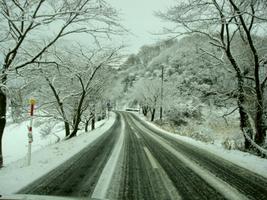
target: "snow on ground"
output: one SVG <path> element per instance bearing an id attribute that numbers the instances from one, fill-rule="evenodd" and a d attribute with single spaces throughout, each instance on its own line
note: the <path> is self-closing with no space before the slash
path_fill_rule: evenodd
<path id="1" fill-rule="evenodd" d="M 198 147 L 208 151 L 236 164 L 251 171 L 267 178 L 267 159 L 261 158 L 252 154 L 244 152 L 237 150 L 226 150 L 221 144 L 221 143 L 210 144 L 199 141 L 197 141 L 189 137 L 183 136 L 169 132 L 160 128 L 156 125 L 150 122 L 143 116 L 137 115 L 139 117 L 146 121 L 146 123 L 152 127 L 157 129 L 175 138 L 191 144 Z"/>
<path id="2" fill-rule="evenodd" d="M 27 142 L 27 135 L 24 130 L 25 123 L 18 125 L 11 125 L 5 130 L 11 132 L 5 132 L 10 136 L 4 138 L 4 142 L 10 143 L 5 146 L 6 148 L 6 152 L 9 157 L 9 162 L 17 158 L 22 158 L 14 162 L 10 162 L 3 167 L 0 171 L 0 194 L 3 195 L 13 194 L 35 180 L 39 178 L 50 171 L 58 166 L 83 149 L 84 147 L 93 142 L 101 135 L 112 126 L 115 121 L 115 115 L 113 112 L 108 120 L 103 120 L 96 124 L 96 129 L 87 133 L 80 131 L 79 135 L 69 140 L 62 141 L 55 144 L 50 144 L 54 140 L 51 138 L 43 141 L 39 138 L 35 136 L 34 145 L 34 151 L 32 155 L 32 161 L 30 166 L 26 166 L 26 157 L 25 157 L 27 149 L 25 145 Z M 16 156 L 10 156 L 14 153 Z"/>
<path id="3" fill-rule="evenodd" d="M 28 132 L 27 128 L 29 124 L 28 120 L 23 122 L 7 125 L 4 132 L 3 139 L 3 148 L 4 164 L 6 165 L 12 162 L 22 158 L 26 155 L 27 151 L 28 137 Z M 33 127 L 33 137 L 32 150 L 33 152 L 38 150 L 50 144 L 52 144 L 56 142 L 56 137 L 52 134 L 44 138 L 42 136 L 40 133 L 42 126 L 38 126 L 40 127 Z M 57 134 L 62 140 L 64 137 L 64 131 L 60 130 L 62 131 L 57 132 Z M 60 121 L 59 125 L 62 123 Z"/>

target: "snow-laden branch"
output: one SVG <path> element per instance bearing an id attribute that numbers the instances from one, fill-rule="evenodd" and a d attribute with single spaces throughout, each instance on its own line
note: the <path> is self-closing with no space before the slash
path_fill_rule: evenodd
<path id="1" fill-rule="evenodd" d="M 257 144 L 248 136 L 247 131 L 246 129 L 243 129 L 243 132 L 247 140 L 249 140 L 249 141 L 253 147 L 257 149 L 259 152 L 266 156 L 267 156 L 267 150 L 263 148 Z"/>
<path id="2" fill-rule="evenodd" d="M 10 28 L 10 33 L 13 37 L 15 41 L 15 45 L 8 53 L 5 57 L 5 61 L 4 63 L 5 69 L 12 68 L 16 70 L 23 68 L 35 62 L 53 45 L 61 38 L 71 34 L 87 33 L 94 37 L 97 41 L 97 35 L 104 34 L 109 37 L 109 35 L 119 33 L 123 28 L 117 21 L 117 15 L 116 11 L 103 1 L 89 0 L 81 0 L 70 4 L 66 4 L 62 1 L 55 5 L 54 10 L 53 7 L 54 3 L 46 0 L 40 0 L 37 2 L 22 5 L 20 2 L 15 0 L 8 4 L 5 0 L 3 0 L 3 5 L 4 11 L 2 14 Z M 44 27 L 53 22 L 60 22 L 61 26 L 55 36 L 41 48 L 41 50 L 34 55 L 29 55 L 29 59 L 25 61 L 25 59 L 18 59 L 18 51 L 22 51 L 25 46 L 22 45 L 28 40 L 32 33 L 40 26 Z M 19 14 L 18 10 L 12 8 L 10 4 L 14 4 L 21 11 Z M 45 14 L 44 12 L 43 7 L 49 10 Z M 20 60 L 15 64 L 14 60 Z M 90 26 L 85 25 L 90 23 Z"/>

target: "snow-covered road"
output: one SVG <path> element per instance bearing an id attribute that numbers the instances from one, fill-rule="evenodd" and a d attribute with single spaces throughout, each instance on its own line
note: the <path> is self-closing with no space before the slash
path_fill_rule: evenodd
<path id="1" fill-rule="evenodd" d="M 235 199 L 264 199 L 267 195 L 267 180 L 263 177 L 251 172 L 209 152 L 184 142 L 149 125 L 134 115 L 124 112 L 122 114 L 125 121 L 125 137 L 124 154 L 122 158 L 123 162 L 122 167 L 117 167 L 117 174 L 120 174 L 120 178 L 114 178 L 111 185 L 116 185 L 116 191 L 112 190 L 104 197 L 108 199 Z"/>
<path id="2" fill-rule="evenodd" d="M 86 144 L 78 152 L 65 162 L 57 167 L 41 178 L 31 184 L 20 191 L 20 193 L 63 196 L 82 197 L 91 197 L 99 199 L 172 199 L 178 200 L 181 199 L 245 199 L 266 199 L 267 195 L 267 179 L 264 177 L 252 172 L 210 152 L 184 141 L 173 135 L 160 130 L 150 125 L 133 114 L 125 112 L 117 112 L 117 117 L 107 123 L 101 133 L 89 142 L 84 138 Z M 2 187 L 13 187 L 8 179 L 6 182 L 8 186 Z M 0 171 L 0 178 L 5 177 Z M 12 176 L 11 178 L 20 178 Z"/>

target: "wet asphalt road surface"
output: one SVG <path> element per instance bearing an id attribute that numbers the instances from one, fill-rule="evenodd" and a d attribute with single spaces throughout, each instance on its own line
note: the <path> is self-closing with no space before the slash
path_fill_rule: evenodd
<path id="1" fill-rule="evenodd" d="M 58 196 L 86 197 L 91 195 L 99 177 L 106 163 L 113 148 L 117 138 L 121 130 L 120 115 L 118 115 L 115 123 L 107 132 L 97 139 L 94 143 L 89 145 L 84 149 L 76 155 L 71 158 L 66 162 L 59 166 L 43 177 L 24 188 L 17 193 L 24 194 L 49 195 Z"/>
<path id="2" fill-rule="evenodd" d="M 176 150 L 185 156 L 192 161 L 198 166 L 210 172 L 220 179 L 239 191 L 239 192 L 243 194 L 249 199 L 267 199 L 267 179 L 260 176 L 250 171 L 240 167 L 213 154 L 209 152 L 186 143 L 173 138 L 147 125 L 136 116 L 131 114 L 132 120 L 137 123 L 137 127 L 146 127 L 147 131 L 151 131 L 161 138 L 165 140 Z M 150 148 L 158 149 L 162 148 L 155 148 L 156 144 L 152 144 Z M 188 183 L 190 180 L 192 176 L 188 176 Z M 143 134 L 144 138 L 147 138 L 146 134 Z M 194 199 L 190 195 L 188 199 Z M 182 162 L 177 159 L 179 163 Z M 151 141 L 148 138 L 147 141 Z M 207 199 L 212 199 L 211 197 Z M 201 199 L 205 199 L 204 197 Z M 201 183 L 198 184 L 201 185 Z"/>
<path id="3" fill-rule="evenodd" d="M 90 197 L 113 150 L 120 134 L 124 135 L 124 141 L 117 167 L 114 173 L 110 184 L 110 188 L 106 195 L 106 199 L 125 199 L 133 200 L 146 199 L 150 200 L 185 199 L 260 199 L 262 200 L 267 199 L 267 179 L 240 167 L 211 153 L 174 138 L 150 126 L 133 114 L 125 112 L 117 112 L 117 118 L 115 124 L 104 134 L 82 151 L 40 179 L 34 182 L 19 192 L 25 194 L 36 194 L 62 196 L 85 197 Z M 124 124 L 122 129 L 122 120 Z"/>

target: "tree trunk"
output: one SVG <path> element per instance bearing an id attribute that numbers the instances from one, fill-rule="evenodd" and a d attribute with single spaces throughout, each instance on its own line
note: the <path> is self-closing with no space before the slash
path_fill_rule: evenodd
<path id="1" fill-rule="evenodd" d="M 153 107 L 151 114 L 151 121 L 153 122 L 154 121 L 155 113 L 156 109 L 154 108 Z"/>
<path id="2" fill-rule="evenodd" d="M 88 132 L 89 120 L 86 120 L 85 127 L 85 132 Z"/>
<path id="3" fill-rule="evenodd" d="M 253 130 L 249 121 L 249 117 L 245 110 L 243 105 L 244 103 L 244 94 L 240 94 L 238 98 L 238 105 L 240 117 L 240 127 L 244 135 L 244 140 L 245 140 L 244 144 L 244 148 L 246 149 L 250 149 L 252 147 L 250 142 L 245 136 L 245 134 L 246 134 L 252 139 L 253 134 Z M 243 132 L 247 132 L 245 133 Z"/>
<path id="4" fill-rule="evenodd" d="M 264 120 L 263 103 L 263 96 L 261 92 L 256 90 L 257 96 L 257 102 L 256 109 L 255 126 L 256 130 L 255 141 L 258 145 L 262 146 L 264 144 L 266 135 L 265 136 L 266 129 Z"/>
<path id="5" fill-rule="evenodd" d="M 262 86 L 260 82 L 260 72 L 259 74 L 260 68 L 260 62 L 259 55 L 253 40 L 251 32 L 252 24 L 248 25 L 247 25 L 242 13 L 237 5 L 234 1 L 230 0 L 230 2 L 234 9 L 237 13 L 240 20 L 242 26 L 247 37 L 247 40 L 252 54 L 254 59 L 254 68 L 255 86 L 257 101 L 256 107 L 255 124 L 256 132 L 255 137 L 255 141 L 258 145 L 262 145 L 264 143 L 265 139 L 265 134 L 266 129 L 264 119 L 264 114 L 263 110 L 264 110 Z M 254 12 L 254 7 L 252 3 L 251 7 L 253 12 Z"/>
<path id="6" fill-rule="evenodd" d="M 256 48 L 255 48 L 250 34 L 248 37 L 249 42 L 254 58 L 254 67 L 255 87 L 256 95 L 257 99 L 256 106 L 255 125 L 256 130 L 255 139 L 256 144 L 257 144 L 261 146 L 264 144 L 265 140 L 265 133 L 266 129 L 264 119 L 264 99 L 262 86 L 260 82 L 260 67 L 258 54 Z"/>
<path id="7" fill-rule="evenodd" d="M 147 106 L 142 106 L 142 111 L 145 117 L 146 115 L 147 117 L 148 110 Z"/>
<path id="8" fill-rule="evenodd" d="M 246 134 L 252 139 L 253 134 L 253 130 L 250 123 L 249 118 L 249 117 L 244 106 L 245 102 L 244 86 L 244 82 L 241 71 L 231 53 L 230 49 L 228 49 L 227 51 L 226 49 L 226 54 L 229 60 L 234 68 L 235 69 L 238 83 L 238 91 L 237 104 L 239 109 L 240 119 L 240 128 L 243 133 L 245 142 L 244 143 L 244 147 L 245 149 L 249 149 L 251 148 L 251 144 L 249 140 L 245 137 L 245 133 Z"/>
<path id="9" fill-rule="evenodd" d="M 77 134 L 79 126 L 81 119 L 80 121 L 80 116 L 77 112 L 77 115 L 75 119 L 73 129 L 69 136 L 69 138 L 75 137 Z"/>
<path id="10" fill-rule="evenodd" d="M 62 117 L 64 121 L 65 132 L 65 136 L 68 137 L 70 133 L 70 126 L 65 113 L 63 105 L 63 102 L 61 102 L 59 94 L 56 90 L 56 89 L 49 79 L 46 77 L 45 77 L 55 97 L 57 101 Z"/>
<path id="11" fill-rule="evenodd" d="M 94 130 L 95 128 L 95 116 L 92 117 L 91 126 L 91 130 Z"/>
<path id="12" fill-rule="evenodd" d="M 0 169 L 3 165 L 3 161 L 2 146 L 2 138 L 4 131 L 4 130 L 6 123 L 6 108 L 7 104 L 6 99 L 7 98 L 5 93 L 1 90 L 1 87 L 0 89 Z"/>
<path id="13" fill-rule="evenodd" d="M 261 147 L 264 143 L 265 141 L 265 133 L 266 129 L 264 119 L 264 99 L 262 86 L 260 82 L 260 67 L 258 54 L 256 48 L 255 48 L 250 34 L 248 37 L 249 42 L 254 58 L 254 65 L 255 71 L 254 69 L 255 84 L 255 88 L 257 100 L 256 105 L 255 125 L 256 130 L 255 139 L 256 144 L 260 145 Z"/>
<path id="14" fill-rule="evenodd" d="M 80 122 L 81 122 L 82 108 L 83 103 L 85 96 L 85 90 L 82 94 L 82 95 L 79 102 L 76 114 L 73 116 L 75 116 L 74 121 L 73 130 L 70 134 L 69 138 L 71 138 L 77 135 L 78 130 Z"/>
<path id="15" fill-rule="evenodd" d="M 70 127 L 69 122 L 64 121 L 65 132 L 65 136 L 68 137 L 70 133 Z"/>

